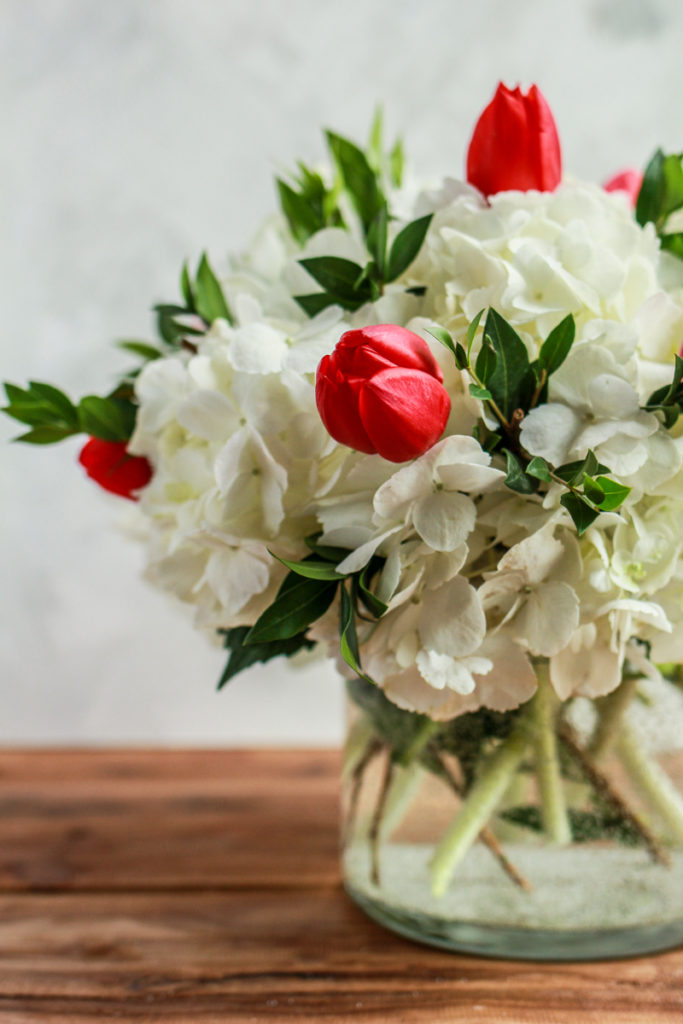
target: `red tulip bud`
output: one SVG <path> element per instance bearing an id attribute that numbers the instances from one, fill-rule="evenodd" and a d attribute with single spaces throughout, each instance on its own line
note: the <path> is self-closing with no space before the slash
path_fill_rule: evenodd
<path id="1" fill-rule="evenodd" d="M 435 444 L 444 430 L 450 410 L 450 398 L 442 383 L 443 375 L 426 342 L 416 334 L 396 325 L 386 324 L 348 331 L 341 338 L 332 354 L 324 357 L 318 367 L 316 381 L 316 403 L 324 425 L 335 440 L 359 451 L 379 454 L 391 462 L 404 462 L 422 454 Z"/>
<path id="2" fill-rule="evenodd" d="M 467 181 L 487 196 L 506 190 L 527 190 L 553 191 L 560 182 L 562 172 L 560 146 L 556 126 L 548 104 L 534 84 L 525 96 L 518 87 L 511 91 L 500 83 L 492 101 L 483 112 L 476 124 L 467 154 Z"/>
<path id="3" fill-rule="evenodd" d="M 130 455 L 127 451 L 125 442 L 113 442 L 91 437 L 80 452 L 79 461 L 84 468 L 88 476 L 106 490 L 132 500 L 138 500 L 134 492 L 144 487 L 152 478 L 152 468 L 146 458 Z"/>
<path id="4" fill-rule="evenodd" d="M 605 191 L 612 192 L 619 191 L 627 194 L 632 206 L 635 208 L 638 196 L 643 180 L 643 175 L 641 171 L 633 168 L 628 168 L 616 174 L 607 181 L 603 187 Z"/>

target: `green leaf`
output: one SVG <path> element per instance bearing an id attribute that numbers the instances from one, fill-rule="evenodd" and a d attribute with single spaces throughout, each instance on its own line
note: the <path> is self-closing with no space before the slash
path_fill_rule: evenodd
<path id="1" fill-rule="evenodd" d="M 319 292 L 306 295 L 298 296 L 294 296 L 295 300 L 309 317 L 313 318 L 326 308 L 336 304 L 342 306 L 343 308 L 355 310 L 362 304 L 359 300 L 350 305 L 340 302 L 327 292 Z"/>
<path id="2" fill-rule="evenodd" d="M 584 499 L 572 492 L 563 494 L 560 500 L 561 504 L 567 509 L 575 525 L 578 535 L 581 536 L 592 524 L 599 515 L 599 511 L 590 506 Z"/>
<path id="3" fill-rule="evenodd" d="M 545 370 L 547 376 L 556 371 L 566 358 L 572 346 L 575 336 L 575 324 L 573 316 L 569 314 L 553 329 L 542 344 L 539 352 L 538 363 L 541 370 Z"/>
<path id="4" fill-rule="evenodd" d="M 492 395 L 489 389 L 480 386 L 474 383 L 469 383 L 469 391 L 472 397 L 481 400 L 491 400 Z"/>
<path id="5" fill-rule="evenodd" d="M 220 284 L 208 261 L 207 254 L 203 253 L 198 267 L 195 284 L 195 293 L 196 311 L 209 325 L 217 319 L 224 319 L 232 324 L 232 318 Z"/>
<path id="6" fill-rule="evenodd" d="M 345 662 L 363 679 L 367 679 L 363 672 L 361 667 L 353 604 L 343 582 L 340 589 L 340 652 Z"/>
<path id="7" fill-rule="evenodd" d="M 377 176 L 369 164 L 366 156 L 355 144 L 340 136 L 328 131 L 326 135 L 330 151 L 350 199 L 360 218 L 365 232 L 367 232 L 372 222 L 379 212 L 381 207 L 386 202 L 378 183 Z"/>
<path id="8" fill-rule="evenodd" d="M 497 357 L 493 370 L 485 379 L 480 375 L 477 361 L 477 375 L 492 392 L 493 398 L 508 421 L 517 408 L 526 410 L 535 386 L 533 371 L 531 369 L 526 348 L 522 340 L 513 328 L 492 307 L 488 313 L 484 329 L 484 340 L 489 342 Z M 485 344 L 481 352 L 486 350 Z"/>
<path id="9" fill-rule="evenodd" d="M 131 436 L 135 427 L 136 407 L 130 402 L 115 398 L 104 398 L 92 395 L 82 398 L 78 407 L 78 412 L 80 427 L 85 433 L 103 440 L 114 442 L 127 441 Z"/>
<path id="10" fill-rule="evenodd" d="M 386 272 L 387 244 L 388 216 L 388 209 L 385 202 L 370 225 L 367 235 L 367 244 L 368 250 L 376 264 L 380 278 L 384 280 Z"/>
<path id="11" fill-rule="evenodd" d="M 327 545 L 322 545 L 318 543 L 318 539 L 322 534 L 317 533 L 304 538 L 306 544 L 312 552 L 317 555 L 322 559 L 338 564 L 350 554 L 349 549 Z"/>
<path id="12" fill-rule="evenodd" d="M 163 356 L 163 352 L 154 346 L 143 342 L 125 340 L 117 343 L 117 347 L 122 349 L 149 361 L 155 360 Z"/>
<path id="13" fill-rule="evenodd" d="M 370 288 L 366 281 L 357 289 L 358 280 L 363 276 L 364 268 L 354 262 L 344 258 L 331 256 L 327 257 L 323 256 L 304 259 L 299 262 L 315 281 L 322 286 L 329 295 L 334 297 L 335 301 L 346 308 L 351 308 L 344 304 L 351 302 L 355 309 L 370 297 Z"/>
<path id="14" fill-rule="evenodd" d="M 478 354 L 475 366 L 475 371 L 477 378 L 481 381 L 483 385 L 487 385 L 495 372 L 497 357 L 495 352 L 489 343 L 485 341 Z"/>
<path id="15" fill-rule="evenodd" d="M 195 298 L 187 261 L 185 261 L 182 268 L 180 282 L 181 293 L 185 302 L 186 306 L 189 311 L 195 311 Z"/>
<path id="16" fill-rule="evenodd" d="M 31 430 L 13 439 L 14 441 L 40 445 L 56 443 L 61 441 L 70 436 L 73 436 L 77 431 L 67 427 L 61 427 L 57 425 L 48 424 L 37 426 Z"/>
<path id="17" fill-rule="evenodd" d="M 387 276 L 386 280 L 390 282 L 399 277 L 412 263 L 418 254 L 430 225 L 434 214 L 429 214 L 407 224 L 397 235 L 392 244 L 389 256 Z"/>
<path id="18" fill-rule="evenodd" d="M 383 152 L 383 112 L 382 107 L 378 105 L 375 112 L 371 126 L 367 150 L 368 161 L 374 171 L 379 174 L 382 170 Z"/>
<path id="19" fill-rule="evenodd" d="M 297 192 L 281 179 L 276 179 L 276 183 L 281 209 L 288 223 L 291 233 L 297 242 L 302 245 L 322 227 L 320 216 L 315 210 L 305 196 Z"/>
<path id="20" fill-rule="evenodd" d="M 658 148 L 646 168 L 637 201 L 635 213 L 637 222 L 642 225 L 648 222 L 653 222 L 659 230 L 664 224 L 670 214 L 683 207 L 683 173 L 682 154 L 672 154 L 667 156 Z"/>
<path id="21" fill-rule="evenodd" d="M 26 390 L 7 382 L 3 386 L 10 404 L 1 410 L 19 422 L 32 426 L 50 426 L 62 431 L 67 431 L 61 435 L 66 436 L 79 431 L 78 416 L 75 406 L 63 392 L 53 386 L 32 380 Z M 26 434 L 17 439 L 28 440 L 28 443 L 48 443 L 44 441 L 36 441 L 33 435 L 29 438 Z"/>
<path id="22" fill-rule="evenodd" d="M 357 577 L 358 594 L 362 602 L 371 614 L 379 619 L 387 610 L 387 604 L 376 596 L 369 588 L 369 579 L 377 570 L 381 564 L 381 560 L 373 558 L 363 569 Z"/>
<path id="23" fill-rule="evenodd" d="M 679 258 L 683 259 L 683 232 L 664 233 L 660 237 L 661 248 L 666 251 L 670 252 Z"/>
<path id="24" fill-rule="evenodd" d="M 227 663 L 217 685 L 219 690 L 238 673 L 255 664 L 265 662 L 282 655 L 289 657 L 303 649 L 310 649 L 315 646 L 315 642 L 307 638 L 304 632 L 287 639 L 268 643 L 245 645 L 244 641 L 250 629 L 247 625 L 223 631 L 225 638 L 225 646 L 231 652 Z"/>
<path id="25" fill-rule="evenodd" d="M 631 488 L 621 484 L 608 477 L 602 475 L 597 477 L 596 481 L 602 490 L 604 495 L 599 504 L 600 511 L 613 511 L 620 507 L 623 502 L 630 492 Z"/>
<path id="26" fill-rule="evenodd" d="M 402 140 L 398 138 L 389 155 L 389 172 L 392 185 L 397 188 L 400 188 L 403 179 L 404 167 L 404 153 Z"/>
<path id="27" fill-rule="evenodd" d="M 325 613 L 333 601 L 337 587 L 336 582 L 327 582 L 304 578 L 294 572 L 290 572 L 283 582 L 274 601 L 262 614 L 246 636 L 244 643 L 248 645 L 287 639 L 301 632 Z"/>
<path id="28" fill-rule="evenodd" d="M 605 474 L 610 472 L 609 467 L 599 463 L 593 451 L 589 450 L 585 458 L 561 465 L 555 469 L 555 475 L 559 477 L 570 486 L 580 486 L 583 480 L 584 475 L 595 476 L 599 473 Z"/>
<path id="29" fill-rule="evenodd" d="M 157 331 L 164 342 L 173 347 L 177 347 L 184 337 L 190 334 L 196 334 L 201 332 L 190 329 L 177 321 L 177 317 L 186 316 L 188 311 L 185 307 L 169 304 L 158 304 L 153 308 L 157 314 Z"/>
<path id="30" fill-rule="evenodd" d="M 458 369 L 465 369 L 467 366 L 467 361 L 466 354 L 463 348 L 459 343 L 455 343 L 449 332 L 440 326 L 432 328 L 426 328 L 426 333 L 430 334 L 434 338 L 454 355 Z"/>
<path id="31" fill-rule="evenodd" d="M 526 473 L 530 476 L 534 477 L 545 482 L 551 482 L 552 478 L 546 460 L 537 456 L 532 458 L 526 468 Z"/>
<path id="32" fill-rule="evenodd" d="M 605 492 L 599 483 L 587 474 L 584 474 L 583 483 L 583 491 L 586 497 L 596 506 L 600 506 L 605 497 Z"/>
<path id="33" fill-rule="evenodd" d="M 471 355 L 472 346 L 482 317 L 485 310 L 482 308 L 468 326 L 466 334 L 467 352 L 467 358 L 469 363 Z"/>
<path id="34" fill-rule="evenodd" d="M 300 561 L 291 561 L 275 554 L 271 550 L 271 554 L 291 571 L 300 576 L 311 579 L 328 581 L 344 579 L 344 575 L 337 572 L 329 561 L 320 561 L 310 557 Z"/>
<path id="35" fill-rule="evenodd" d="M 525 472 L 523 463 L 513 452 L 508 449 L 504 449 L 507 461 L 507 474 L 505 479 L 505 483 L 507 487 L 521 494 L 530 494 L 536 492 L 537 486 L 531 478 Z"/>

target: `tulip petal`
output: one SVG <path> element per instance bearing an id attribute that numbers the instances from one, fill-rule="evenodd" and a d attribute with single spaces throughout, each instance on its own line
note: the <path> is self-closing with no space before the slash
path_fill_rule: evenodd
<path id="1" fill-rule="evenodd" d="M 450 397 L 440 382 L 433 377 L 420 371 L 392 368 L 377 373 L 360 388 L 358 405 L 361 422 L 376 451 L 389 461 L 403 462 L 423 454 L 439 439 L 445 427 L 450 409 Z"/>

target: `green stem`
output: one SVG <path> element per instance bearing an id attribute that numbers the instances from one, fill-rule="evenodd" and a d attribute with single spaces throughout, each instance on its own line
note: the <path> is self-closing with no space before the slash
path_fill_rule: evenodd
<path id="1" fill-rule="evenodd" d="M 396 765 L 389 788 L 384 806 L 384 810 L 379 827 L 379 841 L 386 841 L 394 830 L 400 825 L 410 805 L 415 798 L 425 776 L 425 770 L 417 760 L 406 766 Z"/>
<path id="2" fill-rule="evenodd" d="M 459 809 L 451 825 L 437 846 L 431 862 L 431 882 L 433 894 L 438 897 L 443 895 L 454 872 L 495 810 L 523 758 L 529 743 L 529 729 L 527 720 L 523 719 L 516 724 L 510 735 L 491 756 L 473 785 L 465 801 Z"/>
<path id="3" fill-rule="evenodd" d="M 597 725 L 589 746 L 588 752 L 594 759 L 599 760 L 607 754 L 613 745 L 618 733 L 621 729 L 624 716 L 634 696 L 637 683 L 637 679 L 633 677 L 624 680 L 612 693 L 596 702 L 599 715 Z"/>
<path id="4" fill-rule="evenodd" d="M 418 758 L 435 733 L 438 731 L 442 724 L 429 718 L 425 718 L 425 720 L 419 727 L 406 748 L 397 759 L 397 763 L 405 766 L 411 763 L 414 759 Z"/>
<path id="5" fill-rule="evenodd" d="M 361 760 L 375 735 L 373 728 L 367 718 L 361 714 L 353 723 L 348 733 L 344 746 L 342 768 L 342 779 L 346 780 L 352 776 L 358 764 Z"/>
<path id="6" fill-rule="evenodd" d="M 561 846 L 571 843 L 571 830 L 569 822 L 559 760 L 556 730 L 557 700 L 550 682 L 547 665 L 543 663 L 537 667 L 538 689 L 532 703 L 534 730 L 535 763 L 540 795 L 542 818 L 545 831 L 551 842 Z"/>
<path id="7" fill-rule="evenodd" d="M 644 799 L 656 812 L 665 824 L 672 840 L 679 844 L 683 844 L 683 799 L 669 776 L 657 762 L 646 753 L 635 732 L 629 724 L 624 721 L 616 745 L 616 751 L 630 778 Z"/>

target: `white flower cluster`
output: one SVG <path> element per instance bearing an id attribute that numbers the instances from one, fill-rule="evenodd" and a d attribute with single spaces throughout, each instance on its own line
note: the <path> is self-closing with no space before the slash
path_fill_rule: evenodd
<path id="1" fill-rule="evenodd" d="M 637 226 L 624 198 L 587 184 L 568 182 L 552 193 L 501 192 L 486 203 L 474 189 L 448 180 L 440 191 L 420 195 L 412 214 L 435 213 L 418 258 L 380 299 L 351 314 L 334 305 L 310 320 L 292 297 L 315 290 L 298 261 L 302 256 L 335 255 L 364 262 L 367 258 L 352 233 L 336 228 L 317 233 L 301 253 L 281 221 L 271 222 L 222 284 L 235 322 L 219 321 L 189 350 L 147 364 L 136 385 L 140 409 L 131 451 L 149 457 L 155 472 L 139 503 L 149 523 L 149 574 L 157 583 L 198 607 L 198 624 L 212 630 L 253 623 L 272 600 L 287 571 L 270 552 L 291 560 L 306 556 L 305 536 L 322 532 L 320 543 L 349 550 L 338 571 L 357 572 L 378 554 L 385 560 L 372 588 L 389 609 L 377 620 L 358 623 L 362 668 L 398 705 L 442 719 L 483 706 L 505 711 L 530 698 L 537 684 L 532 659 L 549 658 L 550 677 L 559 696 L 600 696 L 618 685 L 626 658 L 646 673 L 658 662 L 683 660 L 683 438 L 640 407 L 654 389 L 670 381 L 683 334 L 683 280 L 672 258 L 662 255 L 653 230 Z M 483 451 L 472 430 L 484 413 L 448 354 L 425 331 L 436 323 L 460 338 L 483 307 L 493 307 L 518 331 L 534 360 L 547 333 L 572 313 L 577 337 L 566 361 L 550 379 L 548 398 L 522 420 L 520 438 L 525 451 L 557 465 L 584 457 L 589 448 L 631 492 L 619 511 L 602 513 L 581 538 L 561 501 L 562 485 L 554 482 L 540 494 L 521 495 L 507 488 L 502 460 Z M 453 406 L 444 438 L 422 456 L 402 466 L 346 449 L 330 439 L 315 408 L 314 379 L 317 364 L 349 327 L 392 322 L 408 327 L 428 340 L 442 368 Z M 309 634 L 337 648 L 339 607 L 336 601 Z M 405 290 L 426 288 L 423 297 Z"/>

